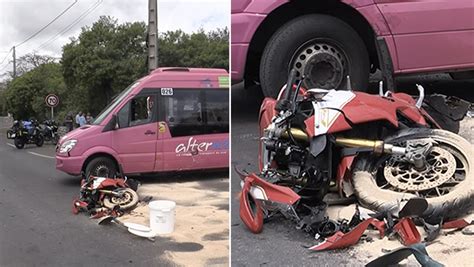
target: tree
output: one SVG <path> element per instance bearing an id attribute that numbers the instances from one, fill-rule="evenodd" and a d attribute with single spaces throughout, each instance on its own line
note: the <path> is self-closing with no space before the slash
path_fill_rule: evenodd
<path id="1" fill-rule="evenodd" d="M 116 20 L 109 17 L 102 17 L 90 27 L 84 27 L 79 37 L 63 47 L 62 61 L 64 80 L 70 92 L 67 102 L 71 109 L 86 111 L 96 114 L 110 101 L 112 97 L 138 78 L 145 75 L 147 71 L 146 62 L 146 28 L 143 22 L 126 23 L 118 25 Z"/>
<path id="2" fill-rule="evenodd" d="M 206 32 L 202 29 L 194 33 L 190 34 L 184 32 L 180 30 L 174 31 L 169 31 L 161 35 L 159 41 L 159 66 L 199 67 L 220 68 L 229 69 L 229 45 L 229 32 L 227 28 Z"/>
<path id="3" fill-rule="evenodd" d="M 90 112 L 95 115 L 117 94 L 134 81 L 148 73 L 147 66 L 147 28 L 144 22 L 138 22 L 118 24 L 116 20 L 110 17 L 103 16 L 90 27 L 83 27 L 79 36 L 64 46 L 60 63 L 54 63 L 54 58 L 33 54 L 29 54 L 20 58 L 18 71 L 20 76 L 8 82 L 7 88 L 4 94 L 5 100 L 3 106 L 17 118 L 25 119 L 33 116 L 39 118 L 45 117 L 49 110 L 44 103 L 44 97 L 49 93 L 58 93 L 62 104 L 56 109 L 58 117 L 62 119 L 67 112 Z M 159 66 L 228 68 L 228 50 L 229 32 L 226 28 L 208 32 L 202 30 L 189 34 L 179 30 L 166 32 L 159 37 Z"/>
<path id="4" fill-rule="evenodd" d="M 63 80 L 60 64 L 54 62 L 40 65 L 36 68 L 9 82 L 6 89 L 3 93 L 5 100 L 5 105 L 8 112 L 12 113 L 16 119 L 27 119 L 33 117 L 39 119 L 43 119 L 49 116 L 49 109 L 45 103 L 45 98 L 48 94 L 53 93 L 57 94 L 60 98 L 66 96 L 66 87 Z"/>
<path id="5" fill-rule="evenodd" d="M 33 52 L 34 53 L 29 53 L 22 56 L 16 59 L 16 76 L 18 77 L 39 66 L 43 64 L 45 64 L 55 62 L 55 58 L 47 55 L 40 55 Z M 10 78 L 8 79 L 10 80 L 16 77 L 13 76 L 13 71 L 7 71 L 4 75 Z"/>

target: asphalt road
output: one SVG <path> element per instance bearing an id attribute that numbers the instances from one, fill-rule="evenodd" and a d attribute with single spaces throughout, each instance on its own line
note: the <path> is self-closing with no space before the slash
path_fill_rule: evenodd
<path id="1" fill-rule="evenodd" d="M 28 145 L 24 150 L 19 150 L 11 146 L 11 142 L 5 139 L 4 129 L 0 133 L 0 266 L 127 266 L 176 266 L 164 257 L 165 251 L 196 251 L 203 247 L 198 243 L 178 243 L 166 238 L 158 238 L 153 242 L 132 235 L 117 226 L 100 226 L 83 214 L 73 215 L 71 211 L 73 197 L 78 195 L 80 179 L 55 170 L 54 149 L 50 144 L 38 149 L 33 145 Z M 204 186 L 214 188 L 213 181 L 221 178 L 222 174 L 208 174 L 206 179 L 198 180 Z M 145 182 L 158 182 L 160 178 L 148 177 Z M 189 181 L 189 177 L 176 177 L 168 180 L 184 179 Z M 229 188 L 220 187 L 214 189 L 225 192 Z"/>
<path id="2" fill-rule="evenodd" d="M 295 229 L 294 224 L 282 218 L 280 220 L 276 219 L 264 224 L 264 229 L 262 233 L 257 235 L 250 233 L 244 226 L 239 217 L 239 212 L 238 194 L 240 190 L 240 179 L 233 169 L 237 165 L 249 165 L 245 168 L 250 171 L 257 171 L 258 143 L 258 127 L 257 123 L 259 106 L 263 98 L 257 87 L 244 90 L 242 84 L 232 86 L 232 126 L 231 130 L 232 136 L 232 141 L 231 204 L 231 244 L 232 256 L 231 260 L 232 266 L 335 266 L 348 265 L 355 266 L 362 265 L 367 262 L 355 255 L 355 251 L 351 248 L 339 251 L 323 252 L 312 252 L 306 249 L 310 245 L 314 245 L 314 238 L 300 230 Z M 438 93 L 457 96 L 474 103 L 474 81 L 453 81 L 446 75 L 431 75 L 429 76 L 419 76 L 405 77 L 398 80 L 398 88 L 412 94 L 417 94 L 415 83 L 423 84 L 427 94 Z M 370 86 L 372 90 L 377 90 L 377 82 L 380 76 L 373 75 Z"/>

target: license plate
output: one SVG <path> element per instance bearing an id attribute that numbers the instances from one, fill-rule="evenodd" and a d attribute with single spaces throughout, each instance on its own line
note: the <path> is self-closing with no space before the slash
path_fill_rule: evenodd
<path id="1" fill-rule="evenodd" d="M 10 138 L 15 138 L 16 136 L 15 132 L 14 134 L 13 132 L 10 136 Z"/>

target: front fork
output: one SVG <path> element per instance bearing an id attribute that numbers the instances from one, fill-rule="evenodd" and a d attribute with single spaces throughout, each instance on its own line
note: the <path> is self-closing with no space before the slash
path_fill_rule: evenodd
<path id="1" fill-rule="evenodd" d="M 377 154 L 387 154 L 398 155 L 402 156 L 406 154 L 406 148 L 396 146 L 389 144 L 384 143 L 384 141 L 378 140 L 357 139 L 347 138 L 343 138 L 337 137 L 334 143 L 339 146 L 353 148 L 369 149 Z"/>

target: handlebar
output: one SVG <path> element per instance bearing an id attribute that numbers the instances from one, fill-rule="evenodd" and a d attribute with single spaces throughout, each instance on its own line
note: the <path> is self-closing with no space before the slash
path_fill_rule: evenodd
<path id="1" fill-rule="evenodd" d="M 297 71 L 294 69 L 292 69 L 289 74 L 288 81 L 287 79 L 285 94 L 283 98 L 283 99 L 288 100 L 290 100 L 293 84 L 295 83 L 296 79 Z"/>

